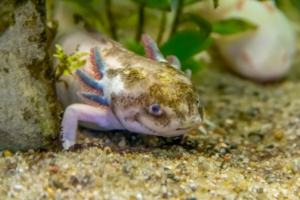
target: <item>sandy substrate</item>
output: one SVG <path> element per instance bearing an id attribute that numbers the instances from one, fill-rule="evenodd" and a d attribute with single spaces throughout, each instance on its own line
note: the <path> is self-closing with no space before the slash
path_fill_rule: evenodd
<path id="1" fill-rule="evenodd" d="M 95 133 L 84 129 L 80 130 L 79 142 L 84 145 L 78 145 L 69 152 L 35 152 L 31 150 L 25 153 L 0 152 L 0 199 L 57 199 L 128 199 L 132 200 L 151 199 L 193 199 L 300 199 L 300 193 L 300 82 L 300 62 L 297 61 L 294 68 L 285 79 L 278 83 L 266 84 L 257 84 L 240 78 L 219 68 L 209 68 L 193 78 L 202 96 L 202 101 L 206 108 L 208 120 L 202 128 L 185 136 L 167 139 L 126 132 Z"/>

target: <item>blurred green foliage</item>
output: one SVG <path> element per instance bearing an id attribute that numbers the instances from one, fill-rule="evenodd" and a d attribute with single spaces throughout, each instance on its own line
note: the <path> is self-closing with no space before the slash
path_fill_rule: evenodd
<path id="1" fill-rule="evenodd" d="M 219 4 L 219 0 L 213 0 L 214 6 L 214 8 L 217 8 Z"/>
<path id="2" fill-rule="evenodd" d="M 139 4 L 141 4 L 147 7 L 152 8 L 163 10 L 171 11 L 171 5 L 170 0 L 131 0 Z"/>
<path id="3" fill-rule="evenodd" d="M 300 10 L 300 1 L 298 0 L 291 0 L 294 5 Z"/>
<path id="4" fill-rule="evenodd" d="M 158 41 L 162 40 L 162 46 L 159 42 L 159 47 L 164 56 L 173 55 L 177 56 L 181 62 L 182 66 L 182 70 L 190 69 L 194 72 L 204 67 L 204 63 L 194 58 L 199 53 L 209 48 L 214 40 L 209 36 L 213 32 L 221 34 L 234 34 L 251 29 L 255 29 L 256 26 L 248 22 L 238 19 L 223 20 L 212 24 L 198 14 L 184 13 L 184 8 L 200 1 L 213 1 L 214 7 L 218 6 L 219 0 L 113 0 L 61 0 L 71 3 L 76 11 L 86 23 L 93 27 L 117 40 L 130 50 L 140 55 L 144 55 L 143 46 L 140 41 L 140 34 L 147 34 L 152 35 L 156 32 L 159 32 Z M 173 14 L 172 28 L 166 23 L 165 12 Z M 169 37 L 165 37 L 167 32 L 171 33 Z M 132 26 L 135 26 L 134 30 Z"/>
<path id="5" fill-rule="evenodd" d="M 204 63 L 200 64 L 200 61 L 196 61 L 193 57 L 195 55 L 206 49 L 212 44 L 213 40 L 213 39 L 209 37 L 205 38 L 201 37 L 201 31 L 195 30 L 190 30 L 186 29 L 188 30 L 183 30 L 178 32 L 170 38 L 167 42 L 163 44 L 160 48 L 161 51 L 164 56 L 171 55 L 176 55 L 181 62 L 182 66 L 182 70 L 191 69 L 193 73 L 197 71 L 203 67 Z M 199 65 L 199 67 L 196 66 Z"/>
<path id="6" fill-rule="evenodd" d="M 213 24 L 213 32 L 225 35 L 235 34 L 243 31 L 250 30 L 254 30 L 258 27 L 253 24 L 244 20 L 234 18 L 232 19 L 220 20 Z"/>
<path id="7" fill-rule="evenodd" d="M 160 47 L 160 49 L 163 55 L 167 56 L 168 55 L 176 55 L 180 61 L 183 61 L 200 52 L 206 49 L 211 45 L 212 41 L 212 39 L 207 37 L 208 38 L 201 38 L 201 31 L 194 30 L 190 30 L 186 29 L 188 30 L 183 30 L 178 32 L 174 35 L 165 43 Z"/>
<path id="8" fill-rule="evenodd" d="M 185 0 L 184 3 L 185 6 L 196 3 L 197 2 L 202 1 L 206 1 L 204 0 Z"/>
<path id="9" fill-rule="evenodd" d="M 192 22 L 199 26 L 200 31 L 199 32 L 199 36 L 201 40 L 205 40 L 210 34 L 212 30 L 212 28 L 211 23 L 204 18 L 198 15 L 190 13 L 186 13 L 188 14 L 183 14 L 180 20 L 181 23 L 186 22 Z"/>

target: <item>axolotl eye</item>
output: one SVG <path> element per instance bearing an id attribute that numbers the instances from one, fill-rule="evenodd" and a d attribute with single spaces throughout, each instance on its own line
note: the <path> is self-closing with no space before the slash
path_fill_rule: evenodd
<path id="1" fill-rule="evenodd" d="M 196 104 L 198 108 L 200 106 L 200 102 L 197 98 L 196 100 Z"/>
<path id="2" fill-rule="evenodd" d="M 161 115 L 162 112 L 160 106 L 156 104 L 154 104 L 149 107 L 149 112 L 154 115 Z"/>

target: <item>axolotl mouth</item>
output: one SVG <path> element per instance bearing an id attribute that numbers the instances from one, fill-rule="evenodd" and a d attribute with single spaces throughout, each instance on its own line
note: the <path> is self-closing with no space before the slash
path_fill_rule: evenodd
<path id="1" fill-rule="evenodd" d="M 144 128 L 152 132 L 151 133 L 151 134 L 161 136 L 167 136 L 165 135 L 172 136 L 176 136 L 184 134 L 182 133 L 176 133 L 176 131 L 192 130 L 190 129 L 194 128 L 192 126 L 185 128 L 179 128 L 171 130 L 164 132 L 159 132 L 152 129 L 142 123 L 136 118 L 132 121 L 135 122 L 139 123 L 143 128 Z M 174 131 L 174 134 L 171 133 Z"/>
<path id="2" fill-rule="evenodd" d="M 193 127 L 190 127 L 186 128 L 178 128 L 175 130 L 187 130 L 192 128 Z"/>

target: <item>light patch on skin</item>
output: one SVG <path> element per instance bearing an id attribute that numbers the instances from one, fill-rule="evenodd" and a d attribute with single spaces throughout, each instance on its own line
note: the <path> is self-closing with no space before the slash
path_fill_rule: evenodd
<path id="1" fill-rule="evenodd" d="M 111 79 L 119 75 L 121 80 L 124 84 L 124 88 L 127 89 L 131 89 L 129 88 L 137 84 L 142 84 L 144 83 L 146 78 L 146 74 L 142 72 L 141 68 L 135 67 L 137 68 L 130 68 L 128 69 L 124 68 L 112 69 L 108 69 L 106 72 L 107 78 Z"/>

